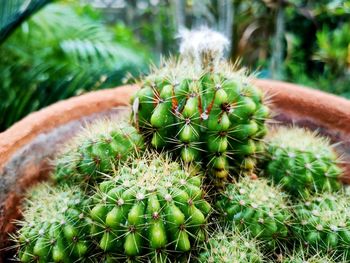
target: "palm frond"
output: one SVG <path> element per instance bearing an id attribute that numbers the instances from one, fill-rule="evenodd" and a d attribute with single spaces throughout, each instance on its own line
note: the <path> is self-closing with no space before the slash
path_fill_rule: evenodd
<path id="1" fill-rule="evenodd" d="M 24 21 L 30 16 L 52 1 L 52 0 L 7 0 L 1 1 L 0 8 L 0 44 Z"/>
<path id="2" fill-rule="evenodd" d="M 146 69 L 146 58 L 145 54 L 116 41 L 112 32 L 105 26 L 84 16 L 80 16 L 69 6 L 62 4 L 50 4 L 21 25 L 0 47 L 0 56 L 2 60 L 0 67 L 0 92 L 1 96 L 0 103 L 0 131 L 7 128 L 14 122 L 22 118 L 27 114 L 59 100 L 95 89 L 111 87 L 120 84 L 126 73 L 130 72 L 136 74 Z"/>

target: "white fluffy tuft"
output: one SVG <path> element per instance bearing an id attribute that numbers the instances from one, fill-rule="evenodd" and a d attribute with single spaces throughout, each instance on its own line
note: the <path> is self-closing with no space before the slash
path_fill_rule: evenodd
<path id="1" fill-rule="evenodd" d="M 186 60 L 194 61 L 196 64 L 202 68 L 209 68 L 214 69 L 219 62 L 222 58 L 225 50 L 229 45 L 229 41 L 225 36 L 220 33 L 204 27 L 199 30 L 191 30 L 184 29 L 180 31 L 179 35 L 182 40 L 180 46 L 180 52 L 183 58 Z"/>

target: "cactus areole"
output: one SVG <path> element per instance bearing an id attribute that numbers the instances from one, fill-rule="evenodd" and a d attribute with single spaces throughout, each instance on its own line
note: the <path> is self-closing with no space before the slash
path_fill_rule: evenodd
<path id="1" fill-rule="evenodd" d="M 242 171 L 253 171 L 256 161 L 257 154 L 262 151 L 263 147 L 261 140 L 266 133 L 265 120 L 269 114 L 269 109 L 263 102 L 263 93 L 251 84 L 244 72 L 235 70 L 235 66 L 221 60 L 222 53 L 227 43 L 225 39 L 217 33 L 205 30 L 184 34 L 181 49 L 182 55 L 178 61 L 170 60 L 166 62 L 143 80 L 142 87 L 133 98 L 133 122 L 151 145 L 157 149 L 169 149 L 178 151 L 183 161 L 187 163 L 198 161 L 206 164 L 212 175 L 220 181 L 227 179 L 230 169 L 238 174 Z"/>

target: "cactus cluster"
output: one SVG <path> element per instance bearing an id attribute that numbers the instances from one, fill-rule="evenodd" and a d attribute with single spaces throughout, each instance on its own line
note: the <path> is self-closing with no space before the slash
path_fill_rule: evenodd
<path id="1" fill-rule="evenodd" d="M 94 224 L 93 235 L 98 242 L 100 247 L 105 251 L 114 252 L 131 258 L 137 256 L 147 255 L 152 258 L 165 260 L 168 256 L 168 250 L 182 253 L 190 251 L 192 246 L 198 242 L 203 242 L 206 237 L 207 218 L 212 207 L 204 200 L 200 177 L 181 169 L 178 163 L 172 162 L 167 158 L 161 156 L 155 159 L 142 158 L 120 168 L 114 177 L 100 184 L 97 193 L 93 196 L 94 202 L 90 214 Z"/>
<path id="2" fill-rule="evenodd" d="M 304 244 L 301 239 L 299 243 L 298 241 L 293 248 L 284 254 L 279 254 L 276 261 L 282 263 L 341 263 L 349 262 L 346 259 L 346 254 L 327 253 L 323 253 L 322 250 L 313 249 Z"/>
<path id="3" fill-rule="evenodd" d="M 265 261 L 262 253 L 259 249 L 257 241 L 252 239 L 248 238 L 246 233 L 241 233 L 237 231 L 233 231 L 222 229 L 213 234 L 206 243 L 203 249 L 199 256 L 198 262 L 203 263 L 214 263 L 218 262 L 227 263 L 237 263 L 241 262 L 250 263 L 261 263 Z"/>
<path id="4" fill-rule="evenodd" d="M 336 191 L 341 187 L 339 180 L 342 171 L 339 165 L 339 158 L 333 148 L 325 137 L 320 136 L 313 132 L 308 131 L 302 128 L 292 127 L 294 128 L 279 127 L 274 130 L 268 138 L 269 143 L 267 149 L 269 157 L 266 171 L 267 175 L 271 177 L 275 184 L 282 184 L 287 191 L 294 195 L 305 197 L 309 196 L 311 192 Z"/>
<path id="5" fill-rule="evenodd" d="M 192 33 L 184 33 L 184 42 L 181 46 L 182 56 L 177 60 L 169 60 L 142 80 L 142 87 L 133 98 L 131 120 L 102 120 L 88 126 L 59 153 L 54 163 L 53 186 L 44 184 L 31 191 L 23 206 L 23 219 L 18 222 L 19 228 L 13 238 L 18 251 L 16 260 L 23 262 L 105 262 L 241 262 L 318 263 L 349 262 L 350 238 L 350 197 L 341 190 L 340 178 L 343 172 L 339 165 L 339 158 L 329 140 L 300 128 L 273 128 L 265 141 L 267 127 L 265 121 L 270 114 L 262 92 L 251 84 L 243 69 L 238 72 L 235 67 L 220 59 L 227 41 L 217 33 L 205 30 Z"/>
<path id="6" fill-rule="evenodd" d="M 318 251 L 313 251 L 311 254 L 309 250 L 306 246 L 301 246 L 301 248 L 296 247 L 294 251 L 291 252 L 286 255 L 280 255 L 278 262 L 285 263 L 345 263 L 347 262 L 344 256 L 334 255 L 335 254 L 325 255 Z"/>
<path id="7" fill-rule="evenodd" d="M 285 194 L 278 188 L 269 186 L 266 179 L 252 179 L 246 177 L 241 179 L 238 183 L 228 185 L 225 191 L 221 194 L 217 203 L 217 207 L 223 218 L 228 224 L 232 223 L 235 228 L 248 230 L 251 235 L 265 241 L 268 246 L 275 247 L 280 240 L 287 239 L 289 231 L 288 227 L 291 216 Z"/>
<path id="8" fill-rule="evenodd" d="M 62 149 L 62 151 L 55 160 L 55 164 L 56 170 L 53 175 L 54 180 L 58 183 L 76 183 L 98 181 L 104 174 L 108 174 L 113 171 L 118 164 L 128 159 L 130 155 L 140 152 L 144 148 L 142 136 L 138 134 L 134 127 L 125 122 L 121 122 L 112 118 L 99 121 L 87 127 Z"/>
<path id="9" fill-rule="evenodd" d="M 350 209 L 349 196 L 342 192 L 338 193 L 328 193 L 321 195 L 316 195 L 308 199 L 300 201 L 296 206 L 295 211 L 296 217 L 295 224 L 293 228 L 296 236 L 311 248 L 317 250 L 332 251 L 345 252 L 342 254 L 348 254 L 350 250 Z"/>
<path id="10" fill-rule="evenodd" d="M 184 162 L 200 161 L 208 164 L 207 166 L 214 178 L 227 179 L 230 170 L 234 170 L 237 175 L 245 170 L 250 172 L 254 169 L 256 162 L 256 155 L 263 150 L 262 139 L 266 132 L 265 120 L 269 114 L 269 109 L 264 103 L 264 97 L 261 91 L 254 86 L 243 72 L 234 71 L 231 65 L 224 62 L 219 63 L 213 68 L 208 69 L 207 64 L 200 68 L 187 60 L 174 62 L 170 60 L 143 80 L 141 88 L 133 99 L 133 120 L 134 124 L 144 136 L 147 142 L 157 149 L 166 149 L 178 152 Z M 203 41 L 210 41 L 211 36 L 209 35 Z M 202 55 L 207 55 L 205 49 Z"/>
<path id="11" fill-rule="evenodd" d="M 43 184 L 31 191 L 24 205 L 25 206 L 22 220 L 18 222 L 21 227 L 14 239 L 17 240 L 19 248 L 18 253 L 18 257 L 21 262 L 74 262 L 85 258 L 91 247 L 91 241 L 89 233 L 89 222 L 87 216 L 88 201 L 82 192 L 77 188 L 67 188 L 57 189 L 45 184 Z"/>

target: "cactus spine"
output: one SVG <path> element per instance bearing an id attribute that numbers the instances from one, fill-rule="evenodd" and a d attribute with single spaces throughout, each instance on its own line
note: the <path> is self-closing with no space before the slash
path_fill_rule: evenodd
<path id="1" fill-rule="evenodd" d="M 182 48 L 183 58 L 176 62 L 172 61 L 165 62 L 161 68 L 155 69 L 153 73 L 143 80 L 141 89 L 135 96 L 133 100 L 133 122 L 151 145 L 159 150 L 165 148 L 178 151 L 183 161 L 187 162 L 200 161 L 208 164 L 209 169 L 215 178 L 226 179 L 232 167 L 237 175 L 243 170 L 252 172 L 256 162 L 256 154 L 262 151 L 263 147 L 261 139 L 266 134 L 265 120 L 269 114 L 268 106 L 264 105 L 262 92 L 251 84 L 243 72 L 234 71 L 234 66 L 220 60 L 224 47 L 220 43 L 224 45 L 225 41 L 216 34 L 204 30 L 190 34 L 193 39 L 185 39 Z M 218 39 L 218 48 L 212 40 Z"/>
<path id="2" fill-rule="evenodd" d="M 69 188 L 57 189 L 45 184 L 43 184 L 33 189 L 26 201 L 22 220 L 18 222 L 20 228 L 14 239 L 19 248 L 18 259 L 22 262 L 83 262 L 92 244 L 89 237 L 89 221 L 86 215 L 86 208 L 88 208 L 88 202 L 81 191 L 77 188 Z"/>
<path id="3" fill-rule="evenodd" d="M 329 140 L 314 133 L 301 128 L 294 127 L 290 128 L 280 127 L 274 130 L 268 138 L 268 150 L 269 159 L 266 171 L 267 175 L 271 177 L 274 182 L 282 184 L 286 190 L 292 194 L 307 197 L 313 192 L 330 191 L 336 191 L 342 186 L 338 180 L 342 173 L 342 169 L 338 167 L 339 159 L 332 146 L 330 145 Z"/>
<path id="4" fill-rule="evenodd" d="M 305 200 L 300 201 L 295 208 L 296 219 L 295 226 L 293 227 L 295 234 L 299 239 L 304 241 L 310 248 L 319 251 L 343 252 L 343 254 L 348 254 L 350 245 L 350 211 L 349 196 L 342 192 L 337 193 L 326 193 L 322 195 L 317 195 Z"/>
<path id="5" fill-rule="evenodd" d="M 206 243 L 201 252 L 198 259 L 198 262 L 203 263 L 213 263 L 217 262 L 228 263 L 237 263 L 241 262 L 250 263 L 260 263 L 265 262 L 263 258 L 263 254 L 259 251 L 258 244 L 256 240 L 247 238 L 247 233 L 241 233 L 237 231 L 225 230 L 220 230 L 213 233 L 212 235 Z"/>
<path id="6" fill-rule="evenodd" d="M 301 248 L 297 248 L 292 252 L 289 254 L 285 256 L 281 256 L 281 257 L 278 261 L 278 262 L 285 263 L 337 263 L 335 262 L 342 263 L 347 263 L 346 259 L 342 256 L 330 255 L 324 255 L 326 254 L 319 252 L 315 252 L 311 253 L 309 252 L 307 247 L 303 247 Z"/>
<path id="7" fill-rule="evenodd" d="M 117 120 L 111 119 L 104 119 L 90 125 L 77 135 L 75 139 L 66 146 L 55 161 L 56 169 L 53 175 L 54 180 L 59 183 L 75 183 L 80 184 L 83 182 L 99 181 L 104 174 L 108 174 L 113 172 L 121 162 L 126 160 L 130 155 L 139 153 L 144 147 L 142 136 L 137 133 L 136 129 L 125 122 L 119 122 L 117 125 Z"/>
<path id="8" fill-rule="evenodd" d="M 122 167 L 113 178 L 100 184 L 94 199 L 94 204 L 91 209 L 91 216 L 94 222 L 94 228 L 92 232 L 100 246 L 103 250 L 126 256 L 131 259 L 137 256 L 142 256 L 146 255 L 154 261 L 167 259 L 169 250 L 180 253 L 188 252 L 196 242 L 201 242 L 205 239 L 206 233 L 207 217 L 212 207 L 203 198 L 203 192 L 201 188 L 201 178 L 190 174 L 185 170 L 181 169 L 177 163 L 170 161 L 168 157 L 161 156 L 155 159 L 150 159 L 146 156 Z"/>

